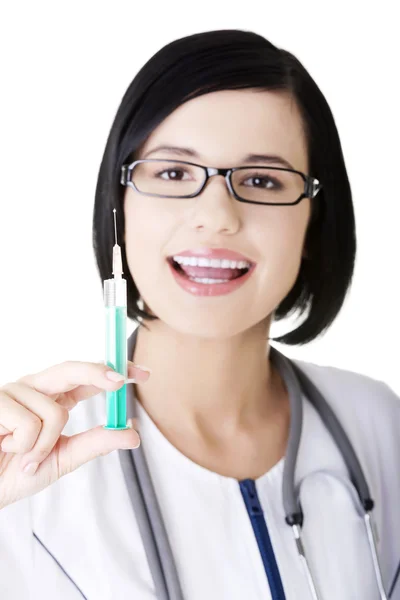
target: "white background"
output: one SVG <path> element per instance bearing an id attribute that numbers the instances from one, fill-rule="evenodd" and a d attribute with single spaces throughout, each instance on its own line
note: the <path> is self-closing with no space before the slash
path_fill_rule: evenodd
<path id="1" fill-rule="evenodd" d="M 400 371 L 397 338 L 400 334 L 399 251 L 399 70 L 400 48 L 395 2 L 366 3 L 354 2 L 255 2 L 251 3 L 98 1 L 40 2 L 3 2 L 0 17 L 1 90 L 0 131 L 0 204 L 0 383 L 65 360 L 100 360 L 103 356 L 104 325 L 102 287 L 95 264 L 91 240 L 92 214 L 97 173 L 109 130 L 123 93 L 142 65 L 163 46 L 176 38 L 212 29 L 237 28 L 256 31 L 276 45 L 293 52 L 310 72 L 330 104 L 337 125 L 354 196 L 359 249 L 353 288 L 340 315 L 324 337 L 304 347 L 277 346 L 290 356 L 354 370 L 385 380 L 400 396 Z M 271 331 L 276 334 L 289 328 L 285 326 Z"/>

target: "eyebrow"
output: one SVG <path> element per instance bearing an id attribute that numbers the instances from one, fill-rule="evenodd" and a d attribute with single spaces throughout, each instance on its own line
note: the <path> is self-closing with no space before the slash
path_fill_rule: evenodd
<path id="1" fill-rule="evenodd" d="M 279 155 L 265 154 L 247 154 L 242 159 L 241 163 L 266 163 L 270 165 L 273 164 L 280 164 L 290 169 L 294 170 L 294 167 L 285 159 Z M 200 155 L 192 148 L 174 146 L 160 145 L 145 154 L 143 158 L 145 158 L 151 154 L 158 151 L 163 151 L 168 153 L 179 154 L 193 158 L 200 159 Z"/>

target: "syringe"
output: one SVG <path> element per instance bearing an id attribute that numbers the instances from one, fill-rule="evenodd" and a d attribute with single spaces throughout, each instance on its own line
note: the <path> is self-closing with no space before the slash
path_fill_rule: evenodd
<path id="1" fill-rule="evenodd" d="M 113 248 L 113 278 L 104 280 L 105 330 L 105 364 L 127 378 L 127 339 L 126 334 L 127 312 L 127 293 L 126 280 L 122 276 L 123 272 L 122 267 L 121 249 L 117 242 L 116 209 L 114 209 L 115 244 Z M 107 429 L 128 429 L 127 421 L 126 388 L 125 382 L 119 390 L 106 392 L 107 414 L 107 424 L 103 427 Z"/>

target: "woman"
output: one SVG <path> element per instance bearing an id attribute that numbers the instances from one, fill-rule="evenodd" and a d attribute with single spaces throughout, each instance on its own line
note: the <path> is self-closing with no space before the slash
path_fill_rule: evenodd
<path id="1" fill-rule="evenodd" d="M 1 454 L 0 460 L 0 589 L 2 598 L 108 599 L 112 598 L 257 599 L 289 600 L 313 598 L 283 507 L 282 480 L 292 418 L 288 386 L 271 357 L 270 323 L 297 312 L 304 319 L 294 330 L 276 339 L 289 345 L 307 343 L 323 333 L 337 316 L 352 281 L 356 245 L 352 197 L 338 134 L 327 101 L 297 58 L 251 31 L 227 30 L 206 32 L 177 40 L 158 51 L 139 72 L 124 95 L 112 126 L 99 173 L 94 212 L 94 244 L 101 280 L 109 278 L 114 234 L 112 211 L 116 206 L 128 296 L 128 315 L 139 324 L 130 341 L 130 376 L 135 377 L 136 430 L 104 431 L 104 390 L 118 389 L 123 383 L 107 381 L 108 366 L 70 361 L 4 385 L 0 391 Z M 303 422 L 295 479 L 304 513 L 303 539 L 319 599 L 377 599 L 379 594 L 364 524 L 355 506 L 344 458 L 306 394 L 302 394 Z M 400 586 L 393 586 L 400 555 L 400 407 L 399 400 L 386 384 L 345 370 L 296 361 L 324 394 L 354 445 L 376 502 L 377 547 L 384 589 L 394 588 L 392 598 L 400 598 Z M 131 506 L 133 483 L 126 475 L 126 458 L 136 446 L 147 465 L 175 569 L 176 579 L 158 570 L 157 539 L 152 551 L 143 541 L 143 515 Z M 137 365 L 151 368 L 151 377 Z"/>

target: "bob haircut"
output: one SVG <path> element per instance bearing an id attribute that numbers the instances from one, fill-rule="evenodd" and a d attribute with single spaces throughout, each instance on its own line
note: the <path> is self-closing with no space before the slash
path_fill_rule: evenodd
<path id="1" fill-rule="evenodd" d="M 307 316 L 297 328 L 272 340 L 291 345 L 305 344 L 325 332 L 340 311 L 352 281 L 356 250 L 355 222 L 351 190 L 338 133 L 332 113 L 324 96 L 310 75 L 294 55 L 275 46 L 262 36 L 250 31 L 229 29 L 203 32 L 181 38 L 169 43 L 152 56 L 136 75 L 123 96 L 109 134 L 99 171 L 96 189 L 93 219 L 93 243 L 98 269 L 102 280 L 112 277 L 112 251 L 114 239 L 113 207 L 118 211 L 118 238 L 120 242 L 124 273 L 127 281 L 127 315 L 138 323 L 159 318 L 140 309 L 140 294 L 129 271 L 123 239 L 125 230 L 123 205 L 125 189 L 120 182 L 121 166 L 136 159 L 135 153 L 151 132 L 175 109 L 185 102 L 198 96 L 219 90 L 253 88 L 264 90 L 280 90 L 291 95 L 300 110 L 308 149 L 309 174 L 320 181 L 322 188 L 312 203 L 312 211 L 304 246 L 306 256 L 302 260 L 298 276 L 291 290 L 273 312 L 276 322 L 295 313 Z"/>

